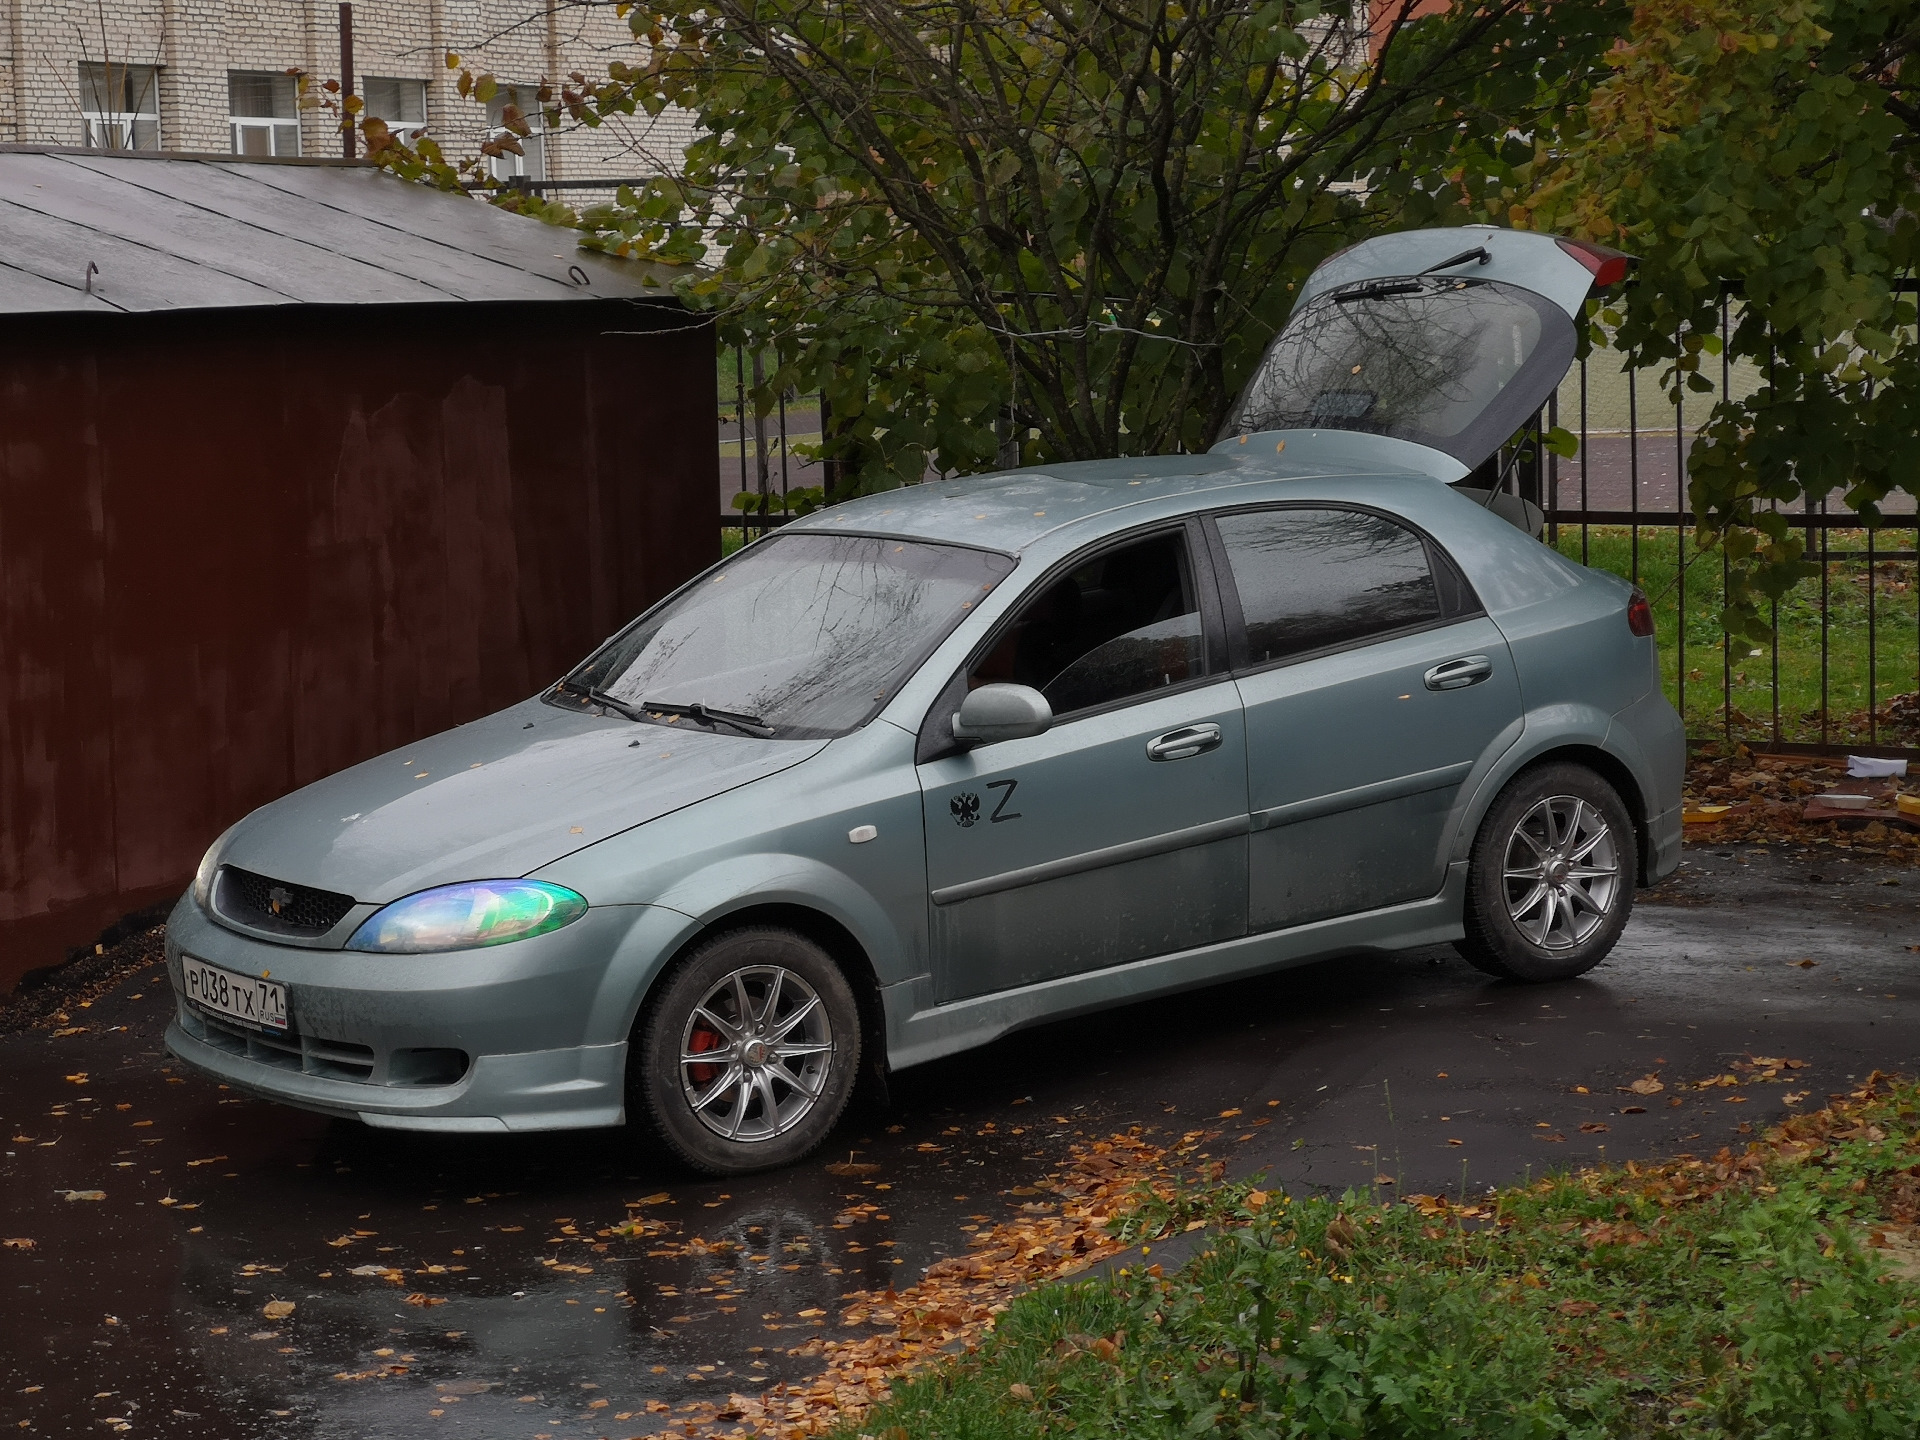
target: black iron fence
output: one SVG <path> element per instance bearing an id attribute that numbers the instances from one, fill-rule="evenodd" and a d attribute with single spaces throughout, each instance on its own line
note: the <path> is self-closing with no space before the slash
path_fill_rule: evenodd
<path id="1" fill-rule="evenodd" d="M 1726 635 L 1722 617 L 1728 577 L 1723 549 L 1701 550 L 1686 494 L 1687 457 L 1698 430 L 1721 395 L 1745 396 L 1765 383 L 1757 368 L 1732 362 L 1723 347 L 1718 365 L 1701 371 L 1711 389 L 1670 400 L 1655 373 L 1624 367 L 1617 352 L 1597 350 L 1577 364 L 1543 412 L 1535 429 L 1562 427 L 1578 439 L 1577 451 L 1565 458 L 1536 442 L 1502 455 L 1493 483 L 1541 508 L 1546 541 L 1574 560 L 1618 573 L 1644 588 L 1653 606 L 1666 689 L 1696 742 L 1744 743 L 1789 751 L 1845 748 L 1888 754 L 1920 753 L 1920 518 L 1910 497 L 1890 497 L 1875 528 L 1847 508 L 1839 490 L 1789 511 L 1818 574 L 1770 606 L 1772 637 L 1759 643 Z M 752 355 L 723 349 L 719 363 L 721 478 L 718 521 L 730 544 L 744 543 L 781 524 L 831 486 L 831 475 L 815 455 L 826 407 L 817 397 L 784 396 L 765 409 L 751 403 L 756 379 Z M 1721 308 L 1722 337 L 1730 333 L 1739 301 L 1731 297 Z"/>
<path id="2" fill-rule="evenodd" d="M 1740 742 L 1787 750 L 1846 748 L 1900 754 L 1920 745 L 1920 524 L 1911 497 L 1890 497 L 1875 527 L 1847 508 L 1840 489 L 1787 512 L 1818 574 L 1770 605 L 1771 638 L 1758 643 L 1725 634 L 1722 617 L 1729 565 L 1723 549 L 1701 550 L 1686 494 L 1687 457 L 1699 427 L 1721 395 L 1745 396 L 1766 383 L 1758 368 L 1732 363 L 1723 346 L 1710 391 L 1670 401 L 1655 375 L 1621 366 L 1617 353 L 1598 350 L 1577 365 L 1548 406 L 1543 422 L 1573 432 L 1580 444 L 1571 459 L 1534 445 L 1533 463 L 1514 466 L 1506 484 L 1544 509 L 1547 542 L 1585 564 L 1611 569 L 1642 585 L 1653 605 L 1667 691 L 1696 741 Z M 1730 296 L 1721 307 L 1721 338 L 1728 337 L 1739 302 Z"/>

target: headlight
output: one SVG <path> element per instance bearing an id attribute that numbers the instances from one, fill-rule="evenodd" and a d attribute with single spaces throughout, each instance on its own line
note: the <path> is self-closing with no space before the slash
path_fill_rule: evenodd
<path id="1" fill-rule="evenodd" d="M 584 897 L 564 887 L 534 880 L 511 879 L 454 884 L 427 889 L 389 904 L 364 921 L 347 943 L 346 949 L 387 953 L 426 953 L 488 946 L 546 933 L 572 923 L 589 909 Z"/>
<path id="2" fill-rule="evenodd" d="M 192 894 L 199 907 L 205 911 L 211 911 L 211 889 L 218 866 L 219 856 L 228 838 L 236 826 L 230 826 L 208 848 L 201 860 L 192 884 Z"/>

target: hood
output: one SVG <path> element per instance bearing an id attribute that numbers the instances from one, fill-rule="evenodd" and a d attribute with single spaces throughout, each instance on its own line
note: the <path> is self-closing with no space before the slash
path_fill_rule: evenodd
<path id="1" fill-rule="evenodd" d="M 363 762 L 257 809 L 234 828 L 218 860 L 285 881 L 351 895 L 360 902 L 384 903 L 430 886 L 460 881 L 521 876 L 612 835 L 797 764 L 824 748 L 824 740 L 767 740 L 572 712 L 531 701 Z"/>

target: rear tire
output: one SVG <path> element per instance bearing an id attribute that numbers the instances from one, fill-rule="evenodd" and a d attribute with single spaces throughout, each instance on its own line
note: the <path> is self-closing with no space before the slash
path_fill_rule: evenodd
<path id="1" fill-rule="evenodd" d="M 1528 770 L 1508 784 L 1484 819 L 1471 852 L 1464 919 L 1466 935 L 1455 947 L 1473 966 L 1500 978 L 1535 983 L 1569 979 L 1591 970 L 1612 951 L 1632 909 L 1637 847 L 1631 816 L 1614 788 L 1587 767 L 1563 761 Z"/>
<path id="2" fill-rule="evenodd" d="M 644 1109 L 664 1143 L 687 1164 L 710 1175 L 731 1175 L 775 1168 L 795 1162 L 817 1147 L 837 1123 L 853 1091 L 862 1049 L 860 1019 L 853 991 L 838 965 L 820 946 L 798 933 L 770 926 L 728 931 L 704 941 L 672 967 L 637 1024 L 628 1081 L 630 1114 Z"/>

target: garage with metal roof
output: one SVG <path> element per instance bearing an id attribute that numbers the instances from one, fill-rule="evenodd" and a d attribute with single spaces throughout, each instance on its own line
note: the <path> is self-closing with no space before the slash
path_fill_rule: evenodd
<path id="1" fill-rule="evenodd" d="M 673 300 L 665 270 L 578 249 L 572 232 L 352 163 L 0 147 L 0 770 L 0 993 L 122 917 L 179 893 L 205 845 L 248 809 L 332 771 L 536 692 L 629 618 L 718 556 L 711 501 L 718 485 L 713 329 Z"/>

